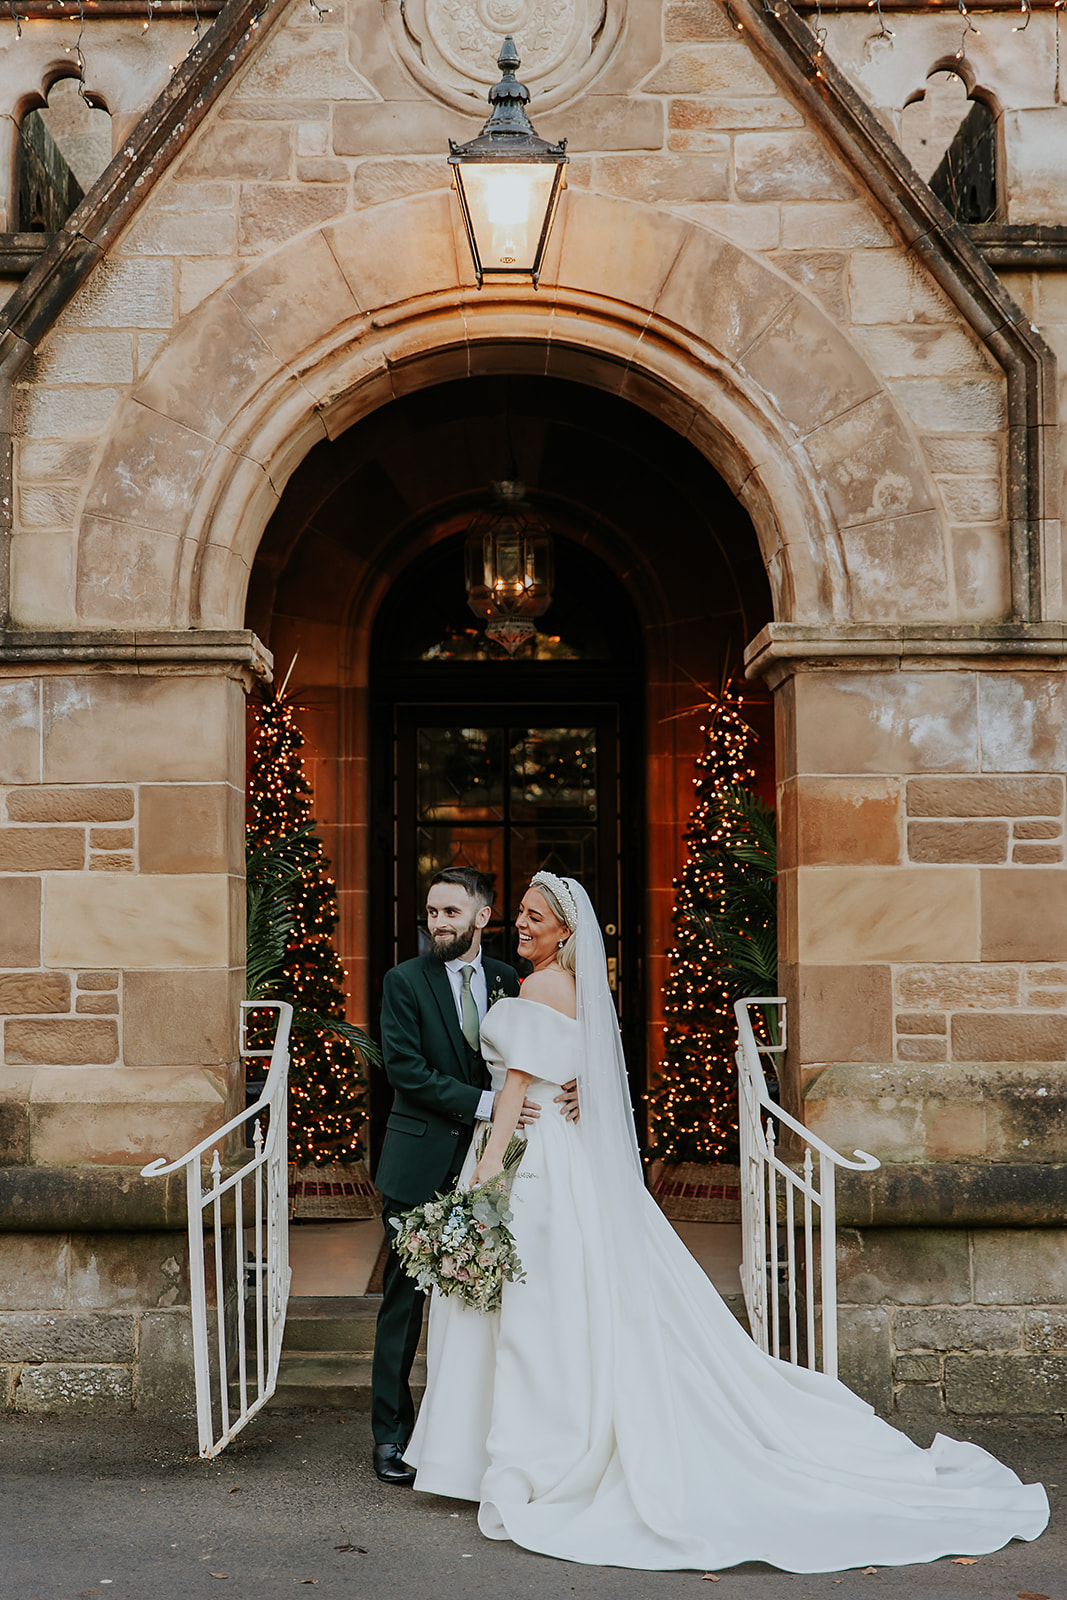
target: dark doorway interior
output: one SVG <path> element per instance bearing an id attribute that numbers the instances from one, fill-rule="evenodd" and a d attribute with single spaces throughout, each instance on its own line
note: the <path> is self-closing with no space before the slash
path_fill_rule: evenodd
<path id="1" fill-rule="evenodd" d="M 682 863 L 703 703 L 740 665 L 744 646 L 772 616 L 770 591 L 755 533 L 744 509 L 701 451 L 683 435 L 694 415 L 644 386 L 641 401 L 542 373 L 488 373 L 418 388 L 417 364 L 395 376 L 409 387 L 341 435 L 316 445 L 293 473 L 256 553 L 246 619 L 273 650 L 279 677 L 292 670 L 317 818 L 337 875 L 341 916 L 337 942 L 348 977 L 351 1020 L 377 1028 L 381 977 L 389 963 L 415 952 L 426 875 L 444 855 L 479 854 L 498 874 L 500 949 L 526 874 L 544 861 L 592 880 L 615 976 L 640 1120 L 645 1082 L 662 1057 L 662 999 L 676 877 Z M 465 606 L 464 532 L 487 503 L 494 479 L 520 478 L 533 508 L 552 528 L 556 554 L 554 598 L 533 647 L 511 660 L 486 650 L 480 624 Z M 761 766 L 773 791 L 771 740 L 764 738 Z M 516 350 L 527 369 L 533 352 Z"/>

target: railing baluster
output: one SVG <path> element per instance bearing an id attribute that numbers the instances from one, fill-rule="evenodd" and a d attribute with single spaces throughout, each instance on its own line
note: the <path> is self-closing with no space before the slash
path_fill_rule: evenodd
<path id="1" fill-rule="evenodd" d="M 275 1379 L 280 1358 L 284 1331 L 286 1305 L 291 1277 L 289 1260 L 288 1207 L 288 1153 L 287 1136 L 283 1133 L 278 1142 L 275 1155 L 281 1217 L 275 1236 L 275 1244 L 279 1282 L 283 1287 L 279 1321 L 276 1331 L 277 1357 L 275 1364 Z M 286 1130 L 288 1126 L 287 1097 L 288 1091 L 287 1081 L 281 1087 L 278 1112 L 281 1130 Z"/>
<path id="2" fill-rule="evenodd" d="M 264 1173 L 262 1159 L 263 1139 L 261 1121 L 257 1118 L 254 1125 L 253 1141 L 256 1158 L 255 1185 L 255 1284 L 257 1397 L 262 1398 L 266 1388 L 264 1361 L 264 1339 L 263 1226 L 264 1222 L 263 1193 Z"/>
<path id="3" fill-rule="evenodd" d="M 234 1187 L 235 1217 L 235 1245 L 237 1256 L 237 1318 L 238 1378 L 241 1415 L 246 1413 L 248 1405 L 246 1355 L 247 1248 L 244 1224 L 243 1203 L 243 1180 L 239 1177 Z"/>
<path id="4" fill-rule="evenodd" d="M 205 1260 L 202 1219 L 203 1194 L 200 1161 L 198 1157 L 186 1165 L 186 1183 L 189 1247 L 191 1334 L 193 1350 L 199 1445 L 201 1455 L 208 1455 L 213 1440 Z"/>
<path id="5" fill-rule="evenodd" d="M 812 1209 L 813 1167 L 811 1149 L 807 1148 L 804 1155 L 804 1252 L 805 1256 L 804 1275 L 806 1299 L 807 1365 L 810 1370 L 816 1370 L 815 1327 L 815 1286 Z"/>
<path id="6" fill-rule="evenodd" d="M 834 1162 L 820 1159 L 821 1208 L 820 1229 L 822 1328 L 822 1370 L 833 1377 L 837 1377 L 838 1365 L 836 1260 L 836 1211 Z"/>
<path id="7" fill-rule="evenodd" d="M 216 1148 L 212 1163 L 212 1199 L 215 1257 L 217 1346 L 221 1422 L 223 1433 L 229 1430 L 228 1364 L 226 1346 L 226 1323 L 224 1269 L 224 1243 L 222 1223 L 221 1192 L 221 1163 L 219 1153 Z"/>
<path id="8" fill-rule="evenodd" d="M 797 1286 L 795 1252 L 794 1217 L 794 1197 L 795 1179 L 788 1177 L 785 1183 L 786 1205 L 786 1217 L 785 1221 L 787 1262 L 789 1345 L 789 1359 L 792 1364 L 798 1364 L 797 1329 Z"/>
<path id="9" fill-rule="evenodd" d="M 777 1175 L 774 1161 L 775 1153 L 775 1132 L 773 1122 L 768 1118 L 764 1124 L 768 1156 L 767 1168 L 768 1206 L 767 1223 L 769 1272 L 771 1304 L 771 1352 L 776 1358 L 780 1358 L 780 1299 L 778 1277 L 778 1265 L 779 1251 L 777 1205 Z"/>

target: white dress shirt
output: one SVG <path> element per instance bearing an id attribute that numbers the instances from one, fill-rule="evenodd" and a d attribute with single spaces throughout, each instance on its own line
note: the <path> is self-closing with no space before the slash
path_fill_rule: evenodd
<path id="1" fill-rule="evenodd" d="M 480 948 L 472 959 L 456 958 L 446 962 L 445 967 L 453 994 L 458 1018 L 462 1026 L 462 1005 L 463 969 L 467 966 L 472 967 L 471 992 L 477 1006 L 479 1022 L 483 1020 L 488 1008 L 487 981 Z M 493 1089 L 483 1090 L 476 1113 L 477 1120 L 488 1121 L 492 1119 L 495 1096 Z"/>

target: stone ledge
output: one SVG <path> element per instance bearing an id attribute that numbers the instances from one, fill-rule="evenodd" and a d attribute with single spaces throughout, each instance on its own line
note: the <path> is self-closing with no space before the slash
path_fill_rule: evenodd
<path id="1" fill-rule="evenodd" d="M 959 1228 L 1062 1227 L 1067 1210 L 1067 1163 L 1052 1165 L 1001 1163 L 888 1163 L 872 1173 L 837 1172 L 837 1219 L 839 1227 L 914 1228 L 937 1226 Z"/>
<path id="2" fill-rule="evenodd" d="M 36 265 L 50 242 L 52 235 L 38 232 L 2 232 L 0 236 L 0 277 L 25 277 Z"/>
<path id="3" fill-rule="evenodd" d="M 1034 225 L 993 223 L 969 226 L 967 230 L 988 263 L 996 269 L 1028 269 L 1053 270 L 1067 268 L 1067 227 L 1060 225 Z"/>
<path id="4" fill-rule="evenodd" d="M 232 663 L 249 668 L 254 676 L 270 681 L 273 657 L 252 630 L 174 630 L 75 630 L 50 632 L 25 630 L 0 630 L 0 662 L 52 664 L 66 669 L 72 663 L 104 663 L 127 662 L 138 665 L 196 663 Z"/>
<path id="5" fill-rule="evenodd" d="M 804 1099 L 805 1121 L 815 1134 L 844 1155 L 859 1147 L 891 1165 L 1053 1166 L 1067 1158 L 1064 1131 L 1067 1126 L 1067 1068 L 1061 1059 L 1063 1042 L 1059 1037 L 1045 1060 L 872 1063 L 840 1062 L 828 1067 L 807 1085 Z M 968 1021 L 977 1014 L 965 1010 L 953 1014 L 954 1039 L 959 1037 L 955 1019 Z M 1020 1028 L 1031 1013 L 1007 1013 Z M 1062 1035 L 1063 1018 L 1051 1016 Z"/>
<path id="6" fill-rule="evenodd" d="M 187 1224 L 185 1180 L 181 1171 L 150 1179 L 141 1178 L 139 1167 L 0 1167 L 0 1231 L 7 1233 L 52 1233 L 108 1231 L 184 1231 Z"/>
<path id="7" fill-rule="evenodd" d="M 985 670 L 1018 671 L 1018 658 L 1035 658 L 1042 667 L 1067 656 L 1067 624 L 1060 622 L 1029 623 L 988 621 L 965 625 L 917 624 L 913 625 L 769 623 L 745 648 L 745 673 L 750 678 L 758 678 L 784 663 L 836 664 L 840 661 L 859 658 L 869 667 L 887 669 L 929 658 L 936 662 L 972 659 Z"/>

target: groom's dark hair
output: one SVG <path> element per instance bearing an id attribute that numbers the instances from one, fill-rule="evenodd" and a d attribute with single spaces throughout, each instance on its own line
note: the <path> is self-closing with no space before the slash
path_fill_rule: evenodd
<path id="1" fill-rule="evenodd" d="M 428 887 L 443 884 L 461 887 L 481 906 L 491 906 L 494 898 L 494 882 L 492 877 L 473 868 L 465 867 L 452 867 L 438 872 L 433 876 Z"/>

